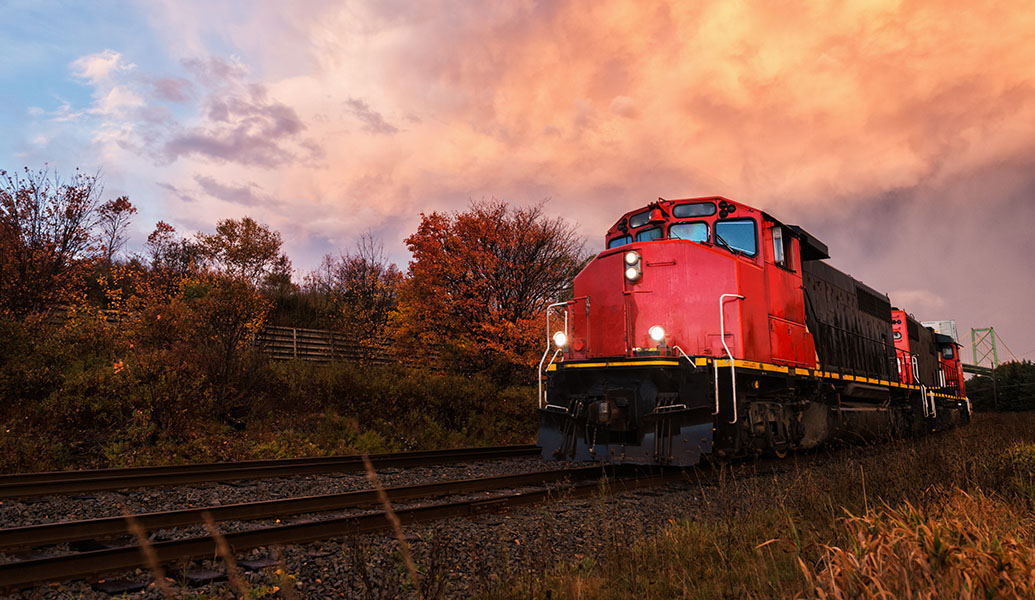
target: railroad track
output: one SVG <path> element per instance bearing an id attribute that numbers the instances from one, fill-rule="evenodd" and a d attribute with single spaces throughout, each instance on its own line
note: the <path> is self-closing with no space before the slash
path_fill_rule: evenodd
<path id="1" fill-rule="evenodd" d="M 163 466 L 0 475 L 0 500 L 52 494 L 63 494 L 169 485 L 176 485 L 337 472 L 350 472 L 364 469 L 362 457 L 357 455 L 340 456 Z M 369 459 L 378 468 L 401 468 L 425 465 L 500 459 L 536 455 L 541 451 L 534 445 L 514 445 L 479 448 L 468 448 L 369 455 Z"/>
<path id="2" fill-rule="evenodd" d="M 200 524 L 204 522 L 204 513 L 209 513 L 214 521 L 244 521 L 332 511 L 379 503 L 379 498 L 374 488 L 349 492 L 202 507 L 171 511 L 136 514 L 133 518 L 147 531 Z M 461 494 L 485 491 L 501 488 L 540 485 L 566 480 L 578 480 L 600 476 L 601 467 L 586 467 L 493 477 L 478 478 L 385 488 L 389 501 L 396 502 L 453 494 Z M 39 525 L 0 529 L 0 550 L 31 547 L 90 539 L 98 540 L 125 535 L 128 531 L 125 517 L 114 517 L 68 521 Z"/>
<path id="3" fill-rule="evenodd" d="M 499 493 L 473 500 L 455 500 L 394 510 L 404 525 L 423 523 L 446 518 L 475 516 L 548 501 L 559 497 L 575 498 L 693 481 L 697 485 L 715 485 L 722 469 L 707 467 L 690 471 L 664 471 L 644 476 L 629 468 L 614 467 L 605 486 L 599 479 L 606 471 L 599 465 L 558 470 L 385 488 L 390 502 L 400 503 L 418 499 L 491 492 L 506 489 L 537 487 L 537 490 Z M 132 515 L 145 532 L 204 523 L 206 511 L 215 522 L 259 520 L 361 508 L 379 503 L 376 490 L 369 489 L 350 492 Z M 125 542 L 125 546 L 0 564 L 0 594 L 55 581 L 66 581 L 149 567 L 140 546 Z M 381 531 L 391 528 L 384 512 L 378 510 L 359 515 L 342 516 L 222 534 L 234 553 L 259 547 L 295 544 Z M 124 516 L 0 529 L 0 551 L 21 548 L 34 548 L 61 543 L 126 538 L 129 528 Z M 159 563 L 167 563 L 216 556 L 216 543 L 209 535 L 149 543 Z M 793 468 L 789 460 L 763 459 L 731 466 L 737 477 L 765 476 Z M 430 461 L 429 453 L 408 453 Z M 519 452 L 520 447 L 502 447 Z"/>
<path id="4" fill-rule="evenodd" d="M 402 524 L 417 524 L 445 518 L 477 515 L 547 501 L 558 496 L 579 497 L 664 485 L 686 479 L 683 471 L 643 476 L 619 476 L 602 485 L 598 478 L 604 472 L 600 465 L 543 472 L 464 480 L 386 489 L 389 499 L 396 502 L 422 497 L 464 494 L 509 488 L 538 487 L 534 490 L 495 494 L 474 500 L 459 500 L 395 510 Z M 147 567 L 141 547 L 135 544 L 121 547 L 0 564 L 0 591 L 11 591 L 47 582 L 69 580 Z M 377 502 L 375 489 L 350 493 L 140 515 L 134 516 L 145 529 L 167 527 L 199 522 L 207 509 L 215 520 L 238 520 L 339 509 Z M 380 531 L 391 527 L 383 510 L 357 516 L 346 516 L 222 534 L 235 553 L 263 546 L 306 543 L 318 540 Z M 123 517 L 37 526 L 0 531 L 4 545 L 29 545 L 124 534 L 129 527 Z M 213 538 L 205 536 L 149 544 L 158 562 L 164 563 L 214 556 L 217 550 Z"/>

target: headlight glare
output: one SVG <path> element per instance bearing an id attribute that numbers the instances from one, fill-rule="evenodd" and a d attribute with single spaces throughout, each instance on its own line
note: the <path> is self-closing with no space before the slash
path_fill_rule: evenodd
<path id="1" fill-rule="evenodd" d="M 652 340 L 658 343 L 662 342 L 665 337 L 665 330 L 661 326 L 655 325 L 648 330 L 648 334 Z"/>
<path id="2" fill-rule="evenodd" d="M 642 275 L 641 257 L 640 253 L 634 250 L 630 250 L 624 254 L 623 259 L 625 265 L 624 276 L 630 282 L 635 282 L 639 280 Z"/>
<path id="3" fill-rule="evenodd" d="M 562 348 L 566 346 L 568 341 L 566 334 L 562 331 L 557 331 L 552 338 L 554 343 L 558 348 Z"/>

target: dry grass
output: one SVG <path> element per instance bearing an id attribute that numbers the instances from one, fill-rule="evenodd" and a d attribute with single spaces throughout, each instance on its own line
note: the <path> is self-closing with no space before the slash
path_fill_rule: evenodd
<path id="1" fill-rule="evenodd" d="M 959 490 L 933 506 L 917 507 L 907 503 L 895 508 L 885 506 L 862 516 L 849 516 L 842 521 L 851 545 L 827 547 L 818 572 L 801 561 L 800 566 L 811 590 L 806 596 L 824 599 L 973 598 L 1035 598 L 1035 520 L 1004 501 L 981 493 L 971 495 Z"/>
<path id="2" fill-rule="evenodd" d="M 908 598 L 1035 597 L 1035 519 L 1031 518 L 1035 491 L 1035 414 L 984 415 L 967 428 L 875 447 L 848 447 L 836 451 L 819 466 L 801 466 L 779 475 L 767 475 L 741 467 L 725 474 L 717 486 L 701 488 L 702 498 L 689 517 L 673 521 L 635 543 L 616 543 L 593 564 L 567 563 L 546 574 L 541 593 L 500 593 L 508 581 L 486 595 L 495 597 L 612 598 Z"/>

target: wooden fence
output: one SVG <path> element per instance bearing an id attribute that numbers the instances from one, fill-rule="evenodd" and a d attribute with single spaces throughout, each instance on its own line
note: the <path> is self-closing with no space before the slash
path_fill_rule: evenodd
<path id="1" fill-rule="evenodd" d="M 276 326 L 267 326 L 255 335 L 255 344 L 272 360 L 284 361 L 294 359 L 318 362 L 351 361 L 369 364 L 387 364 L 400 363 L 413 367 L 431 367 L 434 371 L 439 369 L 438 352 L 432 352 L 428 360 L 415 359 L 411 356 L 403 356 L 393 350 L 393 340 L 387 340 L 381 344 L 365 342 L 357 335 L 325 330 Z M 52 324 L 59 325 L 66 323 L 71 315 L 68 307 L 58 306 L 51 310 L 46 319 Z M 98 315 L 102 314 L 109 324 L 121 323 L 122 315 L 117 311 L 97 311 Z"/>
<path id="2" fill-rule="evenodd" d="M 256 337 L 256 344 L 274 360 L 287 360 L 296 359 L 321 362 L 341 360 L 358 361 L 376 364 L 384 364 L 398 362 L 398 358 L 392 353 L 390 344 L 376 345 L 364 343 L 356 336 L 338 332 L 323 330 L 275 326 L 267 326 Z"/>

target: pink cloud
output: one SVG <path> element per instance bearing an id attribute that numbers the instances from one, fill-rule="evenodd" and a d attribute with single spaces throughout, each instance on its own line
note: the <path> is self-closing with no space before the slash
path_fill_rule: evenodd
<path id="1" fill-rule="evenodd" d="M 150 93 L 195 108 L 195 115 L 153 133 L 145 145 L 189 181 L 251 182 L 282 204 L 257 207 L 256 217 L 294 235 L 349 245 L 352 232 L 376 228 L 399 263 L 406 259 L 401 243 L 422 211 L 464 208 L 470 198 L 497 197 L 518 203 L 552 198 L 546 209 L 576 219 L 593 245 L 618 214 L 656 198 L 722 194 L 765 208 L 824 237 L 835 253 L 835 263 L 883 289 L 945 294 L 947 307 L 985 320 L 983 304 L 959 280 L 960 270 L 978 272 L 993 255 L 1013 277 L 992 273 L 1002 293 L 1002 319 L 1023 310 L 1020 297 L 1035 292 L 1030 266 L 1008 241 L 1035 224 L 1030 203 L 1035 177 L 1020 157 L 1035 156 L 1035 22 L 1030 11 L 1010 1 L 976 3 L 948 0 L 812 3 L 646 2 L 630 0 L 537 3 L 428 1 L 416 2 L 307 3 L 212 7 L 202 2 L 169 2 L 152 9 L 172 52 L 185 60 L 183 78 L 194 86 Z M 316 245 L 299 242 L 296 265 L 317 264 Z M 210 58 L 209 38 L 236 50 L 236 58 Z M 200 202 L 186 209 L 214 223 L 218 216 Z M 1035 338 L 1035 319 L 1016 325 Z M 108 73 L 99 60 L 92 76 Z M 1008 229 L 1007 239 L 986 232 Z"/>

